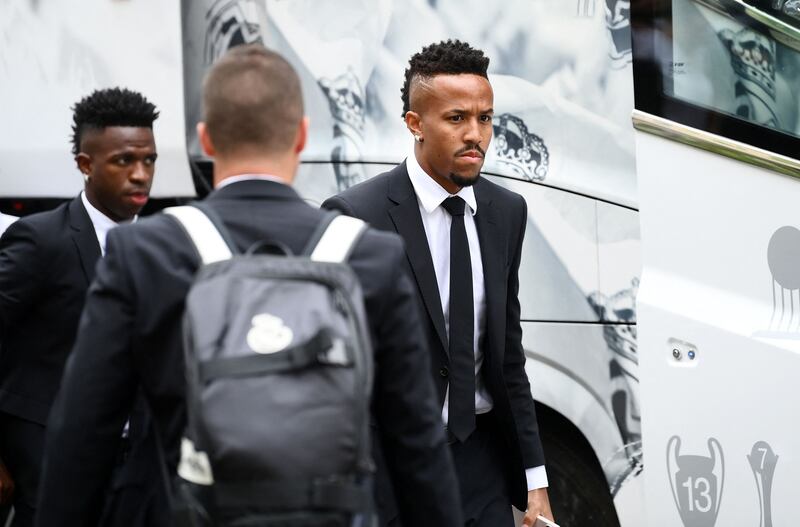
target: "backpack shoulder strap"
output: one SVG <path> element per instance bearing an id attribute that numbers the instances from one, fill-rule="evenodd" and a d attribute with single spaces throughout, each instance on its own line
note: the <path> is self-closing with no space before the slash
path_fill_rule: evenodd
<path id="1" fill-rule="evenodd" d="M 214 223 L 204 211 L 195 206 L 178 206 L 164 209 L 164 212 L 177 220 L 193 243 L 204 265 L 232 258 L 232 252 L 228 244 Z"/>
<path id="2" fill-rule="evenodd" d="M 310 254 L 310 258 L 315 261 L 341 263 L 346 261 L 356 243 L 367 227 L 366 223 L 359 219 L 342 215 L 336 215 L 330 219 L 326 219 L 328 223 Z"/>
<path id="3" fill-rule="evenodd" d="M 338 210 L 323 210 L 324 214 L 322 220 L 317 225 L 309 238 L 300 254 L 303 256 L 310 257 L 316 247 L 330 224 L 333 220 L 335 218 L 341 214 Z"/>

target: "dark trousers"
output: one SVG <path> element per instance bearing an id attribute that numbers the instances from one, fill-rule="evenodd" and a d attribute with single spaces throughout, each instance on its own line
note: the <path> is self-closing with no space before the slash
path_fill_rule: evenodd
<path id="1" fill-rule="evenodd" d="M 15 491 L 13 501 L 15 513 L 12 527 L 24 527 L 33 526 L 44 446 L 45 430 L 44 426 L 0 411 L 0 455 L 15 483 Z"/>
<path id="2" fill-rule="evenodd" d="M 506 461 L 502 453 L 504 444 L 492 412 L 476 416 L 476 429 L 464 443 L 457 442 L 452 437 L 448 438 L 459 484 L 465 527 L 515 527 L 506 475 Z M 397 516 L 392 514 L 389 520 L 382 520 L 380 524 L 389 527 L 404 527 Z M 380 510 L 381 514 L 386 514 L 384 510 Z"/>
<path id="3" fill-rule="evenodd" d="M 465 527 L 515 527 L 506 474 L 506 463 L 503 453 L 503 441 L 493 416 L 491 412 L 476 416 L 476 429 L 464 443 L 452 442 L 450 446 L 460 487 Z"/>
<path id="4" fill-rule="evenodd" d="M 139 397 L 130 420 L 130 439 L 122 439 L 106 499 L 103 514 L 97 527 L 166 527 L 171 525 L 170 509 L 166 495 L 164 476 L 160 463 L 154 432 L 150 427 L 149 417 L 143 405 L 143 399 Z"/>

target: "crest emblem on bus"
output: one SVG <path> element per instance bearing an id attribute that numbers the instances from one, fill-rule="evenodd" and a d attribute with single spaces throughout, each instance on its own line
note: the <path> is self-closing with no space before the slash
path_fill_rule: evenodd
<path id="1" fill-rule="evenodd" d="M 777 98 L 776 63 L 776 42 L 751 28 L 745 28 L 738 31 L 724 29 L 717 34 L 730 53 L 732 66 L 737 79 L 734 88 L 736 95 L 736 115 L 763 125 L 782 129 Z"/>
<path id="2" fill-rule="evenodd" d="M 366 113 L 366 97 L 365 92 L 352 67 L 348 67 L 347 72 L 333 79 L 322 78 L 317 82 L 328 100 L 330 112 L 334 121 L 333 130 L 333 140 L 331 154 L 338 190 L 342 191 L 366 179 L 366 175 L 361 164 L 351 162 L 360 160 L 364 148 Z"/>
<path id="3" fill-rule="evenodd" d="M 767 253 L 768 264 L 772 277 L 772 296 L 773 306 L 769 330 L 788 333 L 800 331 L 800 230 L 791 226 L 783 226 L 775 231 L 769 241 Z"/>
<path id="4" fill-rule="evenodd" d="M 588 300 L 600 319 L 610 323 L 603 328 L 603 335 L 610 353 L 609 368 L 612 408 L 616 423 L 624 443 L 623 447 L 615 452 L 607 464 L 623 458 L 627 460 L 620 474 L 610 483 L 610 492 L 614 497 L 631 476 L 638 475 L 643 469 L 641 431 L 641 414 L 638 398 L 638 364 L 636 323 L 636 297 L 639 285 L 639 277 L 634 277 L 631 282 L 631 286 L 609 296 L 597 291 L 590 294 Z"/>
<path id="5" fill-rule="evenodd" d="M 232 2 L 228 0 L 215 0 L 211 5 L 205 15 L 207 27 L 204 48 L 205 64 L 210 65 L 218 58 L 225 54 L 228 49 L 241 44 L 263 43 L 259 19 L 266 20 L 266 6 L 256 2 Z"/>
<path id="6" fill-rule="evenodd" d="M 714 527 L 719 512 L 724 482 L 724 458 L 720 443 L 713 437 L 708 439 L 709 456 L 680 454 L 681 440 L 679 436 L 672 436 L 667 443 L 667 465 L 669 481 L 675 503 L 684 527 Z"/>
<path id="7" fill-rule="evenodd" d="M 770 445 L 762 440 L 753 445 L 751 452 L 747 457 L 756 480 L 757 490 L 759 494 L 759 503 L 761 511 L 760 522 L 760 527 L 772 527 L 772 509 L 771 505 L 772 487 L 773 478 L 778 458 L 774 453 Z"/>
<path id="8" fill-rule="evenodd" d="M 497 124 L 493 126 L 494 139 L 493 143 L 498 163 L 507 167 L 515 173 L 530 181 L 543 181 L 546 177 L 549 169 L 550 157 L 549 151 L 542 138 L 529 130 L 522 118 L 509 113 L 504 113 L 495 118 Z"/>

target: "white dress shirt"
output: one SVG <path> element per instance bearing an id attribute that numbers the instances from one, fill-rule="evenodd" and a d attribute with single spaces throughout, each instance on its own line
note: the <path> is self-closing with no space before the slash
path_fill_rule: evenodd
<path id="1" fill-rule="evenodd" d="M 81 193 L 81 200 L 88 214 L 96 235 L 100 248 L 102 257 L 105 255 L 106 240 L 108 232 L 115 227 L 122 224 L 131 223 L 135 222 L 139 216 L 134 216 L 132 220 L 116 223 L 92 205 L 86 196 L 84 190 Z"/>
<path id="2" fill-rule="evenodd" d="M 131 220 L 117 223 L 109 218 L 91 204 L 85 194 L 83 190 L 80 195 L 84 207 L 88 214 L 96 235 L 101 252 L 101 256 L 105 257 L 106 240 L 108 232 L 115 227 L 122 224 L 133 223 L 138 219 L 138 215 L 133 217 Z M 128 420 L 123 427 L 122 436 L 127 437 L 129 433 L 129 429 L 130 421 Z"/>
<path id="3" fill-rule="evenodd" d="M 18 219 L 17 217 L 1 213 L 0 214 L 0 235 L 15 221 Z"/>
<path id="4" fill-rule="evenodd" d="M 255 180 L 260 180 L 271 181 L 287 185 L 289 184 L 287 181 L 277 176 L 266 174 L 241 174 L 227 177 L 218 183 L 214 188 L 217 190 L 234 183 L 242 181 Z"/>
<path id="5" fill-rule="evenodd" d="M 419 208 L 433 263 L 447 332 L 449 332 L 450 262 L 450 230 L 452 219 L 450 215 L 441 205 L 444 200 L 452 196 L 422 169 L 413 152 L 406 158 L 406 167 L 418 200 Z M 477 414 L 487 413 L 493 408 L 493 401 L 486 388 L 481 371 L 484 358 L 483 348 L 486 308 L 483 268 L 479 240 L 474 218 L 477 211 L 477 204 L 473 187 L 469 186 L 460 189 L 456 196 L 461 197 L 466 203 L 469 213 L 464 214 L 464 222 L 470 253 L 472 275 L 474 328 L 473 345 L 475 356 L 475 410 Z M 527 469 L 526 474 L 529 490 L 549 486 L 544 465 Z M 448 424 L 449 386 L 442 410 L 443 423 Z"/>

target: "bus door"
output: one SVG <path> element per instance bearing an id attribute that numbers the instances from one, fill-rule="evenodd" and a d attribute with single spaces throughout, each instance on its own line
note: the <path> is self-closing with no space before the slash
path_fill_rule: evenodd
<path id="1" fill-rule="evenodd" d="M 800 482 L 800 242 L 800 3 L 793 0 L 649 0 L 632 3 L 635 99 L 636 155 L 643 257 L 643 271 L 638 298 L 640 367 L 647 526 L 682 525 L 686 527 L 798 525 L 800 513 L 796 497 Z"/>

